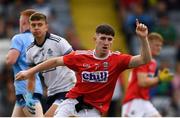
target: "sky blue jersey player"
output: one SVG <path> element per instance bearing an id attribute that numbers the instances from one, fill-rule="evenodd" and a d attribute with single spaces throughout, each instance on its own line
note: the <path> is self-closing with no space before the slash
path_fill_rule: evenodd
<path id="1" fill-rule="evenodd" d="M 21 12 L 19 23 L 20 23 L 20 33 L 15 35 L 12 39 L 11 44 L 11 46 L 6 58 L 6 64 L 8 65 L 12 65 L 14 74 L 14 76 L 20 71 L 28 69 L 28 66 L 26 62 L 26 51 L 28 47 L 33 41 L 34 39 L 32 34 L 29 29 L 29 18 L 34 12 L 35 14 L 35 10 L 29 9 L 26 10 Z M 42 107 L 40 103 L 40 98 L 41 100 L 43 89 L 42 91 L 42 86 L 39 76 L 38 78 L 38 74 L 36 74 L 35 77 L 36 79 L 35 86 L 34 90 L 30 92 L 27 85 L 28 81 L 25 80 L 21 81 L 14 81 L 15 90 L 16 94 L 16 102 L 12 115 L 12 117 L 26 117 L 26 116 L 30 117 L 32 116 L 41 117 L 43 116 Z"/>
<path id="2" fill-rule="evenodd" d="M 20 34 L 15 35 L 12 39 L 11 46 L 10 50 L 11 49 L 15 49 L 19 51 L 20 53 L 20 54 L 16 62 L 13 66 L 13 71 L 15 76 L 19 71 L 24 70 L 25 70 L 29 67 L 28 66 L 26 63 L 26 50 L 31 43 L 32 43 L 34 39 L 31 32 L 27 30 L 27 31 L 24 32 Z M 26 88 L 27 88 L 27 81 L 14 81 L 14 83 L 16 95 L 22 94 L 26 94 L 28 92 Z M 35 88 L 34 93 L 38 93 L 42 94 L 42 88 L 40 79 L 38 75 L 36 73 L 36 81 L 35 85 L 36 84 Z"/>

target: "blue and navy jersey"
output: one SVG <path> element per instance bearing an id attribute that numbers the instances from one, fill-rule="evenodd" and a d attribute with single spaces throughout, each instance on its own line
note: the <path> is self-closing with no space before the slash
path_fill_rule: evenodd
<path id="1" fill-rule="evenodd" d="M 34 39 L 32 34 L 28 31 L 27 31 L 23 33 L 21 33 L 16 35 L 12 38 L 11 45 L 10 49 L 16 49 L 20 54 L 16 62 L 13 66 L 14 77 L 19 71 L 20 71 L 28 69 L 28 66 L 26 62 L 26 51 L 28 46 L 32 43 Z M 14 83 L 16 95 L 21 94 L 25 94 L 27 91 L 27 80 L 17 81 L 15 79 Z M 38 75 L 39 74 L 36 74 L 35 90 L 34 92 L 43 94 L 42 93 L 42 87 L 40 79 Z"/>

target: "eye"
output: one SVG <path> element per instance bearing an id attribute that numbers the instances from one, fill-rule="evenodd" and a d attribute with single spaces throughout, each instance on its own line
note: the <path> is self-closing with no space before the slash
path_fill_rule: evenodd
<path id="1" fill-rule="evenodd" d="M 41 23 L 39 23 L 38 26 L 40 27 L 44 24 Z"/>
<path id="2" fill-rule="evenodd" d="M 112 41 L 114 39 L 112 38 L 108 38 L 108 41 Z"/>
<path id="3" fill-rule="evenodd" d="M 100 40 L 106 40 L 106 37 L 100 37 Z"/>
<path id="4" fill-rule="evenodd" d="M 33 28 L 37 25 L 35 24 L 31 24 L 31 28 L 32 26 Z"/>

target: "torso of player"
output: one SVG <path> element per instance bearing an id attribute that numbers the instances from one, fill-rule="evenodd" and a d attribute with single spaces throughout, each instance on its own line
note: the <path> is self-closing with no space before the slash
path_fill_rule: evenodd
<path id="1" fill-rule="evenodd" d="M 65 54 L 69 51 L 72 51 L 72 47 L 62 38 L 58 36 L 51 34 L 48 35 L 50 36 L 46 36 L 46 39 L 43 45 L 40 46 L 33 44 L 32 45 L 27 52 L 27 55 L 29 63 L 34 63 L 32 64 L 36 65 L 44 61 L 53 57 L 63 56 Z M 59 92 L 70 91 L 68 90 L 74 86 L 73 80 L 74 82 L 75 76 L 75 75 L 73 71 L 68 68 L 64 66 L 58 67 L 57 67 L 41 72 L 44 78 L 45 83 L 48 88 L 48 96 L 54 95 L 55 94 Z"/>
<path id="2" fill-rule="evenodd" d="M 110 52 L 108 56 L 106 58 L 102 59 L 95 57 L 94 53 L 95 52 L 90 50 L 88 51 L 77 51 L 73 54 L 64 57 L 64 63 L 71 69 L 76 71 L 77 82 L 75 86 L 67 95 L 67 97 L 72 98 L 76 98 L 79 96 L 84 96 L 84 101 L 91 104 L 101 111 L 102 112 L 107 111 L 115 86 L 118 77 L 120 73 L 126 69 L 127 69 L 130 58 L 130 56 L 124 55 L 122 55 L 118 52 Z"/>
<path id="3" fill-rule="evenodd" d="M 130 72 L 129 81 L 128 88 L 127 88 L 125 97 L 123 101 L 123 103 L 125 103 L 133 99 L 138 98 L 143 98 L 141 99 L 149 100 L 149 95 L 150 87 L 142 87 L 138 86 L 137 73 L 139 72 L 143 72 L 147 73 L 149 78 L 153 79 L 154 77 L 155 72 L 157 67 L 157 64 L 155 60 L 153 59 L 151 62 L 145 65 L 143 65 L 137 68 L 131 70 L 133 71 Z"/>
<path id="4" fill-rule="evenodd" d="M 27 31 L 26 31 L 22 33 L 18 34 L 17 34 L 12 38 L 11 43 L 11 47 L 9 48 L 14 49 L 15 49 L 19 51 L 20 54 L 16 61 L 16 62 L 13 66 L 13 72 L 15 76 L 19 71 L 25 70 L 29 67 L 28 66 L 26 62 L 26 50 L 29 45 L 33 42 L 33 36 L 28 29 Z M 15 91 L 16 95 L 22 94 L 26 94 L 27 92 L 27 80 L 22 80 L 24 81 L 14 81 Z M 36 76 L 36 80 L 35 89 L 35 93 L 39 93 L 42 94 L 42 89 L 41 82 L 39 78 L 39 77 Z"/>

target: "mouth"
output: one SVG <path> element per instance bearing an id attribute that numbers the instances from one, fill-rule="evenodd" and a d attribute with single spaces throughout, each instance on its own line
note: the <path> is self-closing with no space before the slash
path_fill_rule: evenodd
<path id="1" fill-rule="evenodd" d="M 103 49 L 108 49 L 108 47 L 103 47 Z"/>

